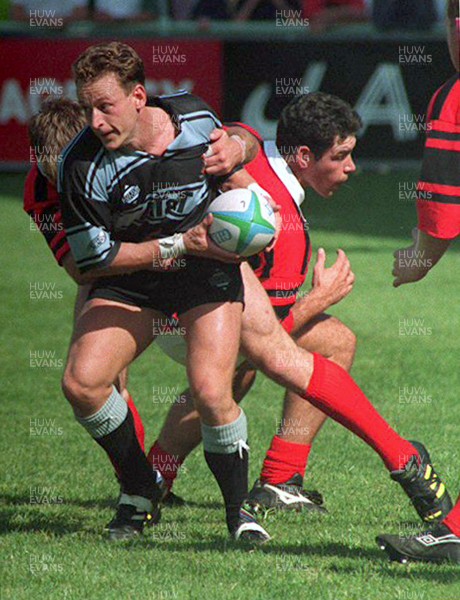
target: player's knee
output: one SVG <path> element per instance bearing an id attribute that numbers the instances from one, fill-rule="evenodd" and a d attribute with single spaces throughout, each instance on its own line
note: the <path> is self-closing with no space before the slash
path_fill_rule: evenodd
<path id="1" fill-rule="evenodd" d="M 97 382 L 89 377 L 85 377 L 84 372 L 80 373 L 68 367 L 65 372 L 61 383 L 63 394 L 72 406 L 90 405 L 100 401 L 101 397 L 107 394 L 107 390 L 111 387 Z"/>
<path id="2" fill-rule="evenodd" d="M 335 361 L 346 370 L 350 370 L 352 366 L 355 354 L 357 342 L 357 337 L 351 329 L 339 321 L 340 325 L 337 337 L 337 346 L 332 357 Z"/>
<path id="3" fill-rule="evenodd" d="M 233 402 L 231 392 L 228 386 L 222 384 L 209 378 L 204 377 L 191 382 L 191 391 L 195 405 L 202 418 L 209 422 L 219 421 L 230 408 Z"/>

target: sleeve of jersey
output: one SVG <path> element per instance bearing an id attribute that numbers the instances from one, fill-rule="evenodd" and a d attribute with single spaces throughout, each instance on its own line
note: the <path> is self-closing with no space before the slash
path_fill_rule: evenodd
<path id="1" fill-rule="evenodd" d="M 111 216 L 104 184 L 96 179 L 89 184 L 87 180 L 87 175 L 78 162 L 66 164 L 66 160 L 61 171 L 60 189 L 63 220 L 69 244 L 77 267 L 83 273 L 93 269 L 107 267 L 113 261 L 119 250 L 120 242 L 115 241 L 111 238 L 110 231 Z"/>
<path id="2" fill-rule="evenodd" d="M 38 170 L 35 165 L 27 176 L 24 189 L 24 200 L 23 207 L 25 211 L 31 218 L 34 222 L 36 227 L 43 235 L 58 264 L 62 267 L 62 262 L 64 258 L 70 250 L 63 224 L 62 217 L 57 192 L 45 178 L 39 174 Z M 43 188 L 43 198 L 38 198 L 39 188 Z"/>
<path id="3" fill-rule="evenodd" d="M 418 184 L 417 204 L 418 222 L 418 229 L 434 237 L 444 239 L 452 239 L 460 235 L 460 125 L 440 120 L 432 120 L 427 134 L 420 180 Z"/>

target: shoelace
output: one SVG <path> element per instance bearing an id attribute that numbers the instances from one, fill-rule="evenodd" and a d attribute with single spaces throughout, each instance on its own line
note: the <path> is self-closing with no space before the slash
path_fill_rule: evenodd
<path id="1" fill-rule="evenodd" d="M 240 459 L 243 459 L 243 451 L 246 450 L 249 454 L 250 448 L 248 445 L 244 440 L 241 439 L 234 443 L 236 445 L 237 449 Z"/>
<path id="2" fill-rule="evenodd" d="M 423 476 L 424 487 L 428 486 L 432 493 L 434 497 L 440 498 L 443 495 L 445 488 L 444 484 L 442 483 L 430 464 L 425 465 Z"/>

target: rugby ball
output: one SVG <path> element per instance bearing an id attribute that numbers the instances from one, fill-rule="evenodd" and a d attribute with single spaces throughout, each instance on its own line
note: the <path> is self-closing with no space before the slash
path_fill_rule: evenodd
<path id="1" fill-rule="evenodd" d="M 229 191 L 217 196 L 210 205 L 208 211 L 212 213 L 214 218 L 209 230 L 209 235 L 213 242 L 221 248 L 244 257 L 251 256 L 260 252 L 268 246 L 273 239 L 276 229 L 274 211 L 268 199 L 252 190 L 242 188 Z"/>

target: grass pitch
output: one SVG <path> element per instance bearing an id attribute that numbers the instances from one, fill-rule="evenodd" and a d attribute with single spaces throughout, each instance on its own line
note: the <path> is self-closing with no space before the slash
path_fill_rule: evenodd
<path id="1" fill-rule="evenodd" d="M 190 501 L 188 508 L 164 510 L 161 524 L 132 545 L 109 545 L 100 534 L 112 515 L 118 488 L 105 455 L 76 423 L 60 391 L 60 378 L 71 331 L 74 285 L 54 263 L 40 234 L 32 230 L 20 202 L 22 176 L 1 176 L 2 254 L 1 366 L 3 372 L 0 449 L 1 471 L 1 524 L 2 598 L 14 600 L 37 598 L 83 600 L 232 599 L 397 600 L 457 600 L 460 596 L 459 567 L 415 564 L 404 566 L 389 563 L 373 541 L 378 532 L 411 534 L 422 526 L 400 488 L 390 480 L 379 458 L 365 444 L 332 421 L 324 427 L 313 447 L 305 487 L 322 491 L 329 513 L 325 515 L 292 514 L 270 517 L 266 524 L 274 540 L 262 549 L 249 553 L 228 542 L 219 492 L 199 449 L 188 459 L 175 491 Z M 356 175 L 332 202 L 309 196 L 306 209 L 314 247 L 325 246 L 331 264 L 335 249 L 342 246 L 350 258 L 357 278 L 353 294 L 331 310 L 358 334 L 358 349 L 353 374 L 375 404 L 402 435 L 425 441 L 454 498 L 460 489 L 460 414 L 459 395 L 460 315 L 458 310 L 460 259 L 458 243 L 423 282 L 394 290 L 391 286 L 392 251 L 409 241 L 415 218 L 414 203 L 400 196 L 401 183 L 416 181 L 416 172 L 393 175 Z M 148 444 L 153 441 L 170 404 L 169 397 L 185 385 L 185 373 L 153 347 L 132 366 L 129 388 L 145 420 Z M 280 415 L 282 392 L 261 375 L 244 404 L 250 422 L 251 480 L 255 479 Z M 166 400 L 159 403 L 153 386 L 167 387 Z"/>

